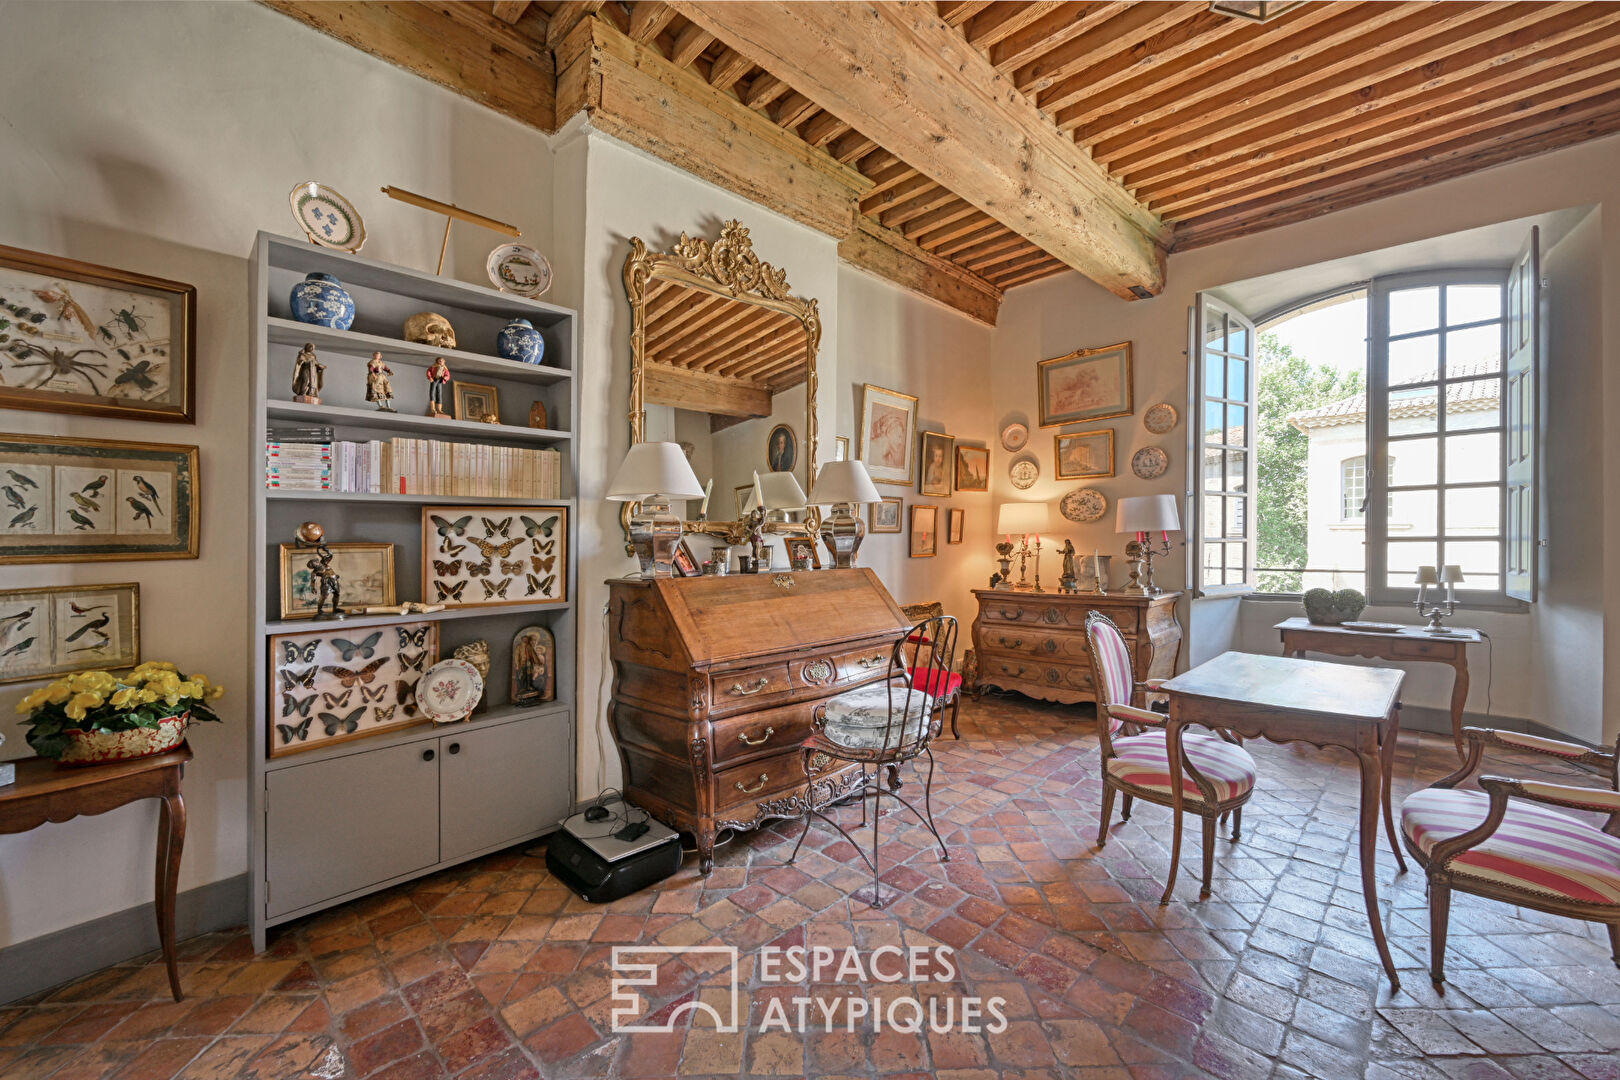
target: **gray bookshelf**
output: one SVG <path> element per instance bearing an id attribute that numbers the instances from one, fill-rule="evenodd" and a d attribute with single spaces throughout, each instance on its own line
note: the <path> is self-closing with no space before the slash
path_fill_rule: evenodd
<path id="1" fill-rule="evenodd" d="M 264 949 L 267 928 L 552 831 L 573 804 L 577 646 L 577 467 L 572 434 L 579 407 L 576 370 L 578 315 L 569 309 L 260 232 L 251 255 L 250 589 L 249 655 L 254 658 L 248 707 L 251 928 L 255 949 Z M 421 508 L 427 504 L 514 505 L 568 508 L 567 602 L 453 609 L 415 616 L 351 616 L 337 624 L 281 619 L 278 548 L 304 520 L 321 521 L 329 539 L 393 542 L 399 600 L 421 600 Z M 488 640 L 493 661 L 484 707 L 467 722 L 443 726 L 423 723 L 271 759 L 269 732 L 277 717 L 268 713 L 269 638 L 332 624 L 352 630 L 427 620 L 438 624 L 441 658 L 475 639 Z M 563 498 L 540 500 L 267 489 L 264 482 L 264 438 L 271 425 L 332 427 L 338 440 L 408 438 L 556 449 L 562 454 Z M 456 377 L 500 387 L 501 425 L 427 418 L 425 368 L 442 354 Z M 556 701 L 521 707 L 509 703 L 510 644 L 516 631 L 530 624 L 544 625 L 556 636 Z M 313 271 L 334 275 L 356 301 L 357 319 L 346 332 L 293 320 L 288 299 L 293 285 Z M 546 337 L 545 364 L 527 365 L 496 356 L 495 337 L 510 318 L 527 318 Z M 309 341 L 327 366 L 321 405 L 294 402 L 290 390 L 292 358 Z M 399 338 L 404 319 L 421 310 L 447 316 L 457 332 L 457 349 L 441 350 Z M 365 363 L 376 350 L 394 367 L 395 414 L 378 412 L 364 401 Z M 544 400 L 550 428 L 527 427 L 529 406 Z"/>

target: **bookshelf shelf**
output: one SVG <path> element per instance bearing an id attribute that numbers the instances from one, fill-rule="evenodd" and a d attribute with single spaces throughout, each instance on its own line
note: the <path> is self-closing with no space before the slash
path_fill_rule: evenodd
<path id="1" fill-rule="evenodd" d="M 575 418 L 579 416 L 577 313 L 565 308 L 260 232 L 250 259 L 251 488 L 248 572 L 252 596 L 248 654 L 257 658 L 247 696 L 250 848 L 250 924 L 255 947 L 263 950 L 268 927 L 551 831 L 573 806 L 578 610 L 576 601 L 456 608 L 420 615 L 354 615 L 339 621 L 280 619 L 280 548 L 304 521 L 318 521 L 331 541 L 366 541 L 393 544 L 396 592 L 402 601 L 422 597 L 422 508 L 431 504 L 568 508 L 565 595 L 576 596 L 578 523 Z M 433 622 L 442 658 L 475 641 L 487 642 L 491 663 L 483 710 L 464 724 L 400 727 L 272 758 L 268 755 L 284 703 L 271 681 L 269 639 L 277 634 L 358 631 L 403 622 Z M 337 440 L 435 439 L 441 442 L 557 452 L 561 466 L 560 499 L 533 499 L 266 488 L 265 440 L 276 427 L 332 430 Z M 389 364 L 423 369 L 443 355 L 455 378 L 497 383 L 506 420 L 520 420 L 534 402 L 544 404 L 553 426 L 545 429 L 423 416 L 423 380 L 417 371 L 395 385 L 407 394 L 400 413 L 381 413 L 362 402 L 364 359 L 378 350 Z M 512 639 L 528 625 L 542 625 L 555 636 L 552 673 L 556 700 L 525 707 L 510 704 Z M 288 295 L 312 271 L 334 275 L 355 299 L 356 317 L 351 330 L 335 330 L 291 320 Z M 322 405 L 287 400 L 292 354 L 307 341 L 330 358 Z M 526 318 L 544 335 L 547 364 L 533 366 L 494 356 L 497 333 L 513 318 Z M 449 318 L 461 348 L 444 350 L 398 338 L 404 319 L 424 310 Z"/>

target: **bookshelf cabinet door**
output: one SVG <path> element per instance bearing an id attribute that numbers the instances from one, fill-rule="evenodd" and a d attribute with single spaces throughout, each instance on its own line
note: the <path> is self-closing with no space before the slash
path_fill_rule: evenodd
<path id="1" fill-rule="evenodd" d="M 567 713 L 552 713 L 461 734 L 447 734 L 440 736 L 441 857 L 447 862 L 522 839 L 556 824 L 568 810 L 572 759 L 569 748 Z"/>
<path id="2" fill-rule="evenodd" d="M 269 887 L 266 916 L 272 918 L 433 865 L 439 860 L 439 763 L 435 742 L 427 741 L 273 770 L 266 777 L 266 868 Z"/>

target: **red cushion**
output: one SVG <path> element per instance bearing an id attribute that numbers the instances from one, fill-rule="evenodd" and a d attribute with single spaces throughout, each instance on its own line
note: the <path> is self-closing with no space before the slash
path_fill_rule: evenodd
<path id="1" fill-rule="evenodd" d="M 919 632 L 909 634 L 905 641 L 910 644 L 932 644 L 931 639 L 927 634 Z"/>
<path id="2" fill-rule="evenodd" d="M 928 695 L 937 699 L 949 699 L 958 693 L 963 683 L 963 678 L 960 674 L 947 672 L 940 669 L 910 668 L 909 674 L 915 687 Z"/>

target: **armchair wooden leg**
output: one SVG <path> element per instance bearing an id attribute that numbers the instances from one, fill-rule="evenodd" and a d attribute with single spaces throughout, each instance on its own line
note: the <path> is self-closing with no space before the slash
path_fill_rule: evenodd
<path id="1" fill-rule="evenodd" d="M 1122 822 L 1129 822 L 1131 811 L 1133 804 L 1133 796 L 1129 794 L 1124 794 L 1122 801 L 1122 809 L 1121 818 Z"/>
<path id="2" fill-rule="evenodd" d="M 1100 825 L 1098 837 L 1098 847 L 1105 846 L 1108 834 L 1116 791 L 1111 785 L 1105 783 L 1104 786 Z"/>
<path id="3" fill-rule="evenodd" d="M 1242 817 L 1243 812 L 1242 807 L 1238 807 L 1232 813 L 1231 842 L 1235 843 L 1240 841 Z"/>
<path id="4" fill-rule="evenodd" d="M 1444 956 L 1447 938 L 1451 892 L 1450 885 L 1431 879 L 1429 887 L 1429 902 L 1431 918 L 1431 979 L 1437 986 L 1444 983 Z"/>
<path id="5" fill-rule="evenodd" d="M 953 698 L 952 702 L 951 723 L 951 727 L 953 738 L 959 740 L 960 736 L 958 728 L 958 719 L 961 696 L 960 690 Z"/>
<path id="6" fill-rule="evenodd" d="M 1200 899 L 1207 899 L 1212 894 L 1212 875 L 1217 823 L 1216 815 L 1208 814 L 1201 816 L 1203 849 L 1202 878 Z"/>

